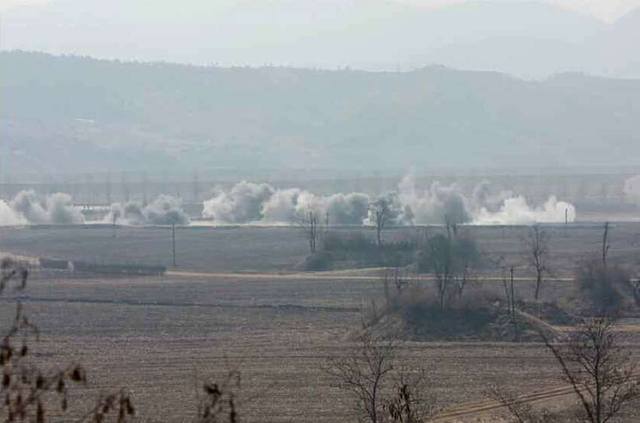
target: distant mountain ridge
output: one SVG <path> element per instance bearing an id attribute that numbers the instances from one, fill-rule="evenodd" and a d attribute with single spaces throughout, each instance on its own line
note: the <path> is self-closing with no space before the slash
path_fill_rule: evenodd
<path id="1" fill-rule="evenodd" d="M 165 170 L 218 169 L 249 173 L 274 169 L 326 169 L 362 171 L 444 168 L 543 166 L 640 166 L 640 81 L 589 77 L 581 74 L 564 74 L 542 81 L 524 81 L 500 73 L 459 71 L 436 66 L 410 72 L 323 71 L 288 68 L 234 68 L 200 67 L 156 63 L 141 64 L 73 57 L 56 57 L 40 53 L 0 52 L 0 135 L 5 169 L 56 172 L 62 168 L 80 172 L 99 170 Z"/>
<path id="2" fill-rule="evenodd" d="M 411 70 L 434 64 L 463 69 L 495 71 L 533 79 L 544 78 L 556 73 L 572 71 L 611 77 L 640 77 L 640 49 L 635 47 L 640 37 L 640 10 L 633 11 L 616 22 L 608 24 L 591 17 L 539 2 L 489 1 L 471 2 L 435 9 L 382 0 L 301 0 L 247 1 L 228 0 L 191 2 L 188 8 L 173 2 L 160 2 L 151 15 L 141 2 L 122 0 L 61 0 L 49 2 L 46 6 L 16 8 L 3 15 L 3 48 L 20 49 L 133 60 L 179 62 L 183 63 L 262 66 L 269 65 L 332 69 L 347 67 L 368 70 Z"/>
<path id="3" fill-rule="evenodd" d="M 525 78 L 543 79 L 557 73 L 568 72 L 584 73 L 615 78 L 640 78 L 640 51 L 637 47 L 637 43 L 640 38 L 640 7 L 630 12 L 611 24 L 589 24 L 572 39 L 568 37 L 538 36 L 527 36 L 508 34 L 499 34 L 467 41 L 455 42 L 427 52 L 413 61 L 414 64 L 427 62 L 443 64 L 455 68 L 494 71 L 511 74 Z"/>

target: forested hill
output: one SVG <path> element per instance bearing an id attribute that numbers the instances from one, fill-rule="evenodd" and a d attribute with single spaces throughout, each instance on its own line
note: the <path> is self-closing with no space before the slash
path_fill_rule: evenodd
<path id="1" fill-rule="evenodd" d="M 281 68 L 237 68 L 191 67 L 182 65 L 125 63 L 74 57 L 56 57 L 38 53 L 0 52 L 0 132 L 4 167 L 47 172 L 61 170 L 82 172 L 92 170 L 230 169 L 252 171 L 310 167 L 321 169 L 368 171 L 436 167 L 441 168 L 588 165 L 640 165 L 640 80 L 613 80 L 566 73 L 541 82 L 524 81 L 496 73 L 457 71 L 436 66 L 405 73 L 370 73 L 350 70 L 324 71 Z"/>

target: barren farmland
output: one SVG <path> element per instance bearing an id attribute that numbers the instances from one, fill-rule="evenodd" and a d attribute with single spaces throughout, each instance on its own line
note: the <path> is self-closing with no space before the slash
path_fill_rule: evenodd
<path id="1" fill-rule="evenodd" d="M 21 228 L 0 228 L 0 250 L 29 256 L 46 257 L 102 263 L 130 263 L 152 265 L 171 265 L 171 227 L 120 227 L 115 231 L 108 225 L 69 226 L 37 226 Z M 237 227 L 177 227 L 177 262 L 179 271 L 208 272 L 295 272 L 308 254 L 308 247 L 302 229 L 294 227 Z M 600 253 L 603 224 L 572 224 L 568 225 L 553 225 L 546 228 L 549 234 L 555 276 L 572 272 L 577 261 Z M 460 230 L 476 239 L 481 252 L 489 258 L 505 257 L 520 265 L 524 262 L 526 226 L 464 226 Z M 614 223 L 610 230 L 611 260 L 635 266 L 640 264 L 640 223 Z M 427 237 L 444 229 L 435 226 L 416 228 L 391 228 L 385 231 L 384 238 L 390 242 Z M 354 228 L 344 227 L 331 230 L 340 233 L 363 233 L 372 239 L 376 236 L 374 228 Z"/>
<path id="2" fill-rule="evenodd" d="M 379 283 L 346 281 L 326 282 L 257 281 L 166 279 L 142 279 L 126 280 L 80 279 L 68 280 L 35 278 L 23 300 L 32 318 L 46 336 L 36 345 L 37 351 L 52 353 L 51 360 L 81 362 L 91 370 L 91 385 L 97 391 L 127 386 L 132 390 L 142 415 L 154 417 L 159 421 L 180 421 L 195 410 L 194 378 L 221 374 L 230 367 L 241 369 L 250 402 L 241 408 L 250 421 L 342 422 L 349 419 L 349 407 L 322 370 L 328 357 L 346 350 L 350 342 L 350 336 L 360 323 L 359 307 L 362 301 L 380 289 Z M 414 344 L 403 347 L 402 356 L 433 368 L 433 381 L 437 395 L 445 404 L 481 400 L 488 382 L 501 378 L 502 372 L 508 372 L 515 388 L 525 390 L 554 385 L 553 364 L 538 345 L 460 343 Z M 14 310 L 3 306 L 2 321 L 9 321 Z"/>
<path id="3" fill-rule="evenodd" d="M 361 322 L 362 306 L 384 294 L 378 271 L 330 272 L 317 279 L 295 270 L 307 252 L 304 238 L 296 228 L 185 228 L 178 231 L 179 272 L 216 273 L 191 277 L 172 274 L 157 277 L 107 278 L 34 271 L 27 290 L 4 298 L 0 321 L 9 322 L 14 311 L 8 302 L 19 296 L 44 335 L 34 348 L 51 362 L 81 361 L 90 371 L 89 395 L 125 386 L 131 390 L 143 421 L 185 422 L 195 409 L 197 379 L 221 374 L 231 367 L 242 371 L 244 396 L 240 409 L 244 422 L 352 422 L 351 406 L 333 385 L 323 368 L 329 356 L 345 354 Z M 554 363 L 539 343 L 436 342 L 409 342 L 399 350 L 405 362 L 427 367 L 435 396 L 443 407 L 485 400 L 487 387 L 496 382 L 522 393 L 561 386 Z M 115 262 L 169 263 L 170 233 L 165 228 L 119 228 L 115 239 L 111 227 L 43 227 L 0 230 L 0 250 L 24 255 Z M 559 278 L 571 274 L 574 260 L 599 251 L 601 226 L 550 227 L 558 280 L 549 280 L 543 291 L 543 300 L 570 295 L 573 283 Z M 485 254 L 521 256 L 522 228 L 470 227 Z M 636 266 L 640 225 L 613 225 L 611 235 L 611 258 Z M 502 289 L 496 280 L 475 283 L 470 290 Z M 533 285 L 524 279 L 517 284 L 518 295 L 529 296 Z M 474 414 L 458 418 L 463 421 L 493 420 L 485 414 Z M 406 236 L 409 229 L 387 231 L 387 239 Z M 241 270 L 261 273 L 255 276 L 233 273 Z M 286 279 L 277 272 L 288 272 Z"/>

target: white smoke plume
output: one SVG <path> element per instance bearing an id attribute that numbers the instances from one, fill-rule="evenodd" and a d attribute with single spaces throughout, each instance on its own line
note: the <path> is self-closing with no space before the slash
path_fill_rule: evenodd
<path id="1" fill-rule="evenodd" d="M 498 211 L 504 204 L 507 199 L 517 197 L 510 191 L 505 191 L 493 192 L 491 185 L 489 182 L 485 180 L 476 185 L 473 191 L 471 199 L 473 205 L 477 208 L 484 208 L 492 212 Z"/>
<path id="2" fill-rule="evenodd" d="M 288 189 L 286 190 L 276 190 L 267 201 L 262 204 L 259 213 L 261 217 L 261 221 L 269 223 L 290 223 L 300 219 L 305 214 L 310 211 L 321 214 L 326 212 L 323 199 L 303 190 L 295 189 Z"/>
<path id="3" fill-rule="evenodd" d="M 394 223 L 398 225 L 419 225 L 451 223 L 460 224 L 520 224 L 564 222 L 566 217 L 572 223 L 576 216 L 575 207 L 552 196 L 540 207 L 531 207 L 523 196 L 515 196 L 508 192 L 492 193 L 489 185 L 484 182 L 478 185 L 469 199 L 456 185 L 446 186 L 436 182 L 420 190 L 411 174 L 402 179 L 395 191 L 374 199 L 363 193 L 336 194 L 327 196 L 319 196 L 298 188 L 278 189 L 270 185 L 240 182 L 227 191 L 220 190 L 209 200 L 204 203 L 203 217 L 219 224 L 291 224 L 306 212 L 313 211 L 323 216 L 327 215 L 331 224 L 367 225 L 372 223 L 369 214 L 369 204 L 382 198 L 387 204 Z"/>
<path id="4" fill-rule="evenodd" d="M 288 189 L 286 190 L 276 190 L 269 200 L 263 204 L 261 214 L 263 222 L 274 223 L 282 223 L 293 222 L 309 211 L 313 211 L 324 218 L 328 218 L 332 224 L 353 225 L 361 225 L 367 216 L 369 204 L 369 196 L 360 193 L 338 194 L 326 196 L 317 196 L 307 191 L 296 189 Z"/>
<path id="5" fill-rule="evenodd" d="M 425 188 L 418 188 L 414 178 L 408 175 L 399 184 L 397 190 L 382 196 L 390 207 L 395 224 L 400 225 L 442 224 L 446 222 L 476 224 L 520 224 L 565 222 L 565 217 L 572 223 L 576 217 L 575 207 L 552 196 L 541 206 L 530 206 L 525 198 L 506 192 L 492 193 L 488 183 L 480 183 L 470 196 L 465 196 L 456 185 L 446 186 L 436 182 Z M 209 200 L 204 203 L 203 217 L 217 224 L 292 224 L 308 211 L 314 211 L 324 219 L 326 215 L 331 224 L 357 225 L 370 224 L 368 205 L 379 199 L 363 193 L 334 194 L 322 196 L 298 188 L 278 189 L 270 185 L 240 182 L 227 191 L 220 190 Z M 41 196 L 32 191 L 22 191 L 9 204 L 0 200 L 0 226 L 13 226 L 33 224 L 83 224 L 85 220 L 80 210 L 73 206 L 70 195 L 60 193 Z M 188 225 L 190 220 L 178 198 L 162 195 L 147 206 L 138 203 L 114 204 L 104 222 L 132 225 Z M 630 199 L 640 199 L 640 176 L 629 179 L 625 185 L 625 192 Z"/>
<path id="6" fill-rule="evenodd" d="M 486 225 L 503 224 L 511 224 L 522 225 L 538 223 L 560 223 L 565 222 L 565 218 L 569 222 L 574 222 L 576 217 L 576 209 L 572 204 L 557 200 L 556 196 L 552 196 L 540 207 L 530 207 L 525 198 L 520 196 L 505 199 L 498 211 L 492 211 L 483 206 L 474 214 L 474 223 Z"/>
<path id="7" fill-rule="evenodd" d="M 438 182 L 432 183 L 428 189 L 422 190 L 417 189 L 413 176 L 409 175 L 403 178 L 398 187 L 398 198 L 405 211 L 402 215 L 406 216 L 410 210 L 411 219 L 405 218 L 405 223 L 421 225 L 430 224 L 441 224 L 447 222 L 458 224 L 463 223 L 469 223 L 473 220 L 469 212 L 469 205 L 467 200 L 461 193 L 456 185 L 446 186 L 442 185 Z"/>
<path id="8" fill-rule="evenodd" d="M 624 188 L 625 199 L 629 202 L 634 203 L 640 206 L 640 174 L 635 176 L 631 177 L 625 181 Z"/>
<path id="9" fill-rule="evenodd" d="M 27 220 L 13 209 L 4 201 L 0 199 L 0 226 L 20 226 L 28 224 Z"/>
<path id="10" fill-rule="evenodd" d="M 19 192 L 9 204 L 0 200 L 0 226 L 9 226 L 35 224 L 57 224 L 61 225 L 78 224 L 84 223 L 84 217 L 78 208 L 73 206 L 71 197 L 67 194 L 61 193 L 57 193 L 44 196 L 39 195 L 31 190 Z"/>
<path id="11" fill-rule="evenodd" d="M 307 193 L 298 189 L 288 189 L 284 190 L 276 190 L 261 206 L 258 211 L 257 220 L 262 220 L 266 222 L 276 223 L 281 222 L 292 222 L 299 217 L 300 212 L 299 207 L 308 202 Z"/>
<path id="12" fill-rule="evenodd" d="M 144 207 L 141 203 L 131 202 L 125 204 L 117 203 L 113 204 L 109 213 L 105 219 L 105 222 L 136 226 L 149 225 L 188 225 L 191 219 L 183 209 L 181 200 L 169 195 L 161 195 Z"/>
<path id="13" fill-rule="evenodd" d="M 576 209 L 572 204 L 557 200 L 556 196 L 550 196 L 542 206 L 531 207 L 523 196 L 515 195 L 508 191 L 493 193 L 488 182 L 484 181 L 476 186 L 470 198 L 466 197 L 456 185 L 445 186 L 437 182 L 433 183 L 428 189 L 422 190 L 417 189 L 414 178 L 410 175 L 403 178 L 399 185 L 398 194 L 401 202 L 413 215 L 413 224 L 440 224 L 448 222 L 457 224 L 464 223 L 485 225 L 506 224 L 563 223 L 565 219 L 569 222 L 574 222 L 576 218 Z"/>
<path id="14" fill-rule="evenodd" d="M 267 184 L 256 184 L 243 181 L 237 184 L 228 192 L 220 191 L 212 198 L 204 202 L 203 217 L 210 219 L 217 222 L 228 223 L 247 223 L 262 220 L 262 205 L 271 198 L 276 190 Z"/>
<path id="15" fill-rule="evenodd" d="M 367 216 L 370 201 L 368 196 L 366 194 L 358 193 L 353 193 L 349 194 L 337 194 L 327 197 L 325 201 L 325 210 L 328 214 L 333 222 L 340 224 L 361 224 L 363 221 L 363 216 Z"/>
<path id="16" fill-rule="evenodd" d="M 233 187 L 228 192 L 218 191 L 213 198 L 204 202 L 203 217 L 217 223 L 228 224 L 265 223 L 272 224 L 290 224 L 309 211 L 313 211 L 323 216 L 327 214 L 332 224 L 362 224 L 368 213 L 369 196 L 360 193 L 338 194 L 326 196 L 318 196 L 307 191 L 295 188 L 291 189 L 277 189 L 267 184 L 258 184 L 247 182 L 240 182 Z"/>

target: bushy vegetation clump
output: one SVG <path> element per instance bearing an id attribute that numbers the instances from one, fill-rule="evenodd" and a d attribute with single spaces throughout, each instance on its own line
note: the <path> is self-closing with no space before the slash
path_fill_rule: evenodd
<path id="1" fill-rule="evenodd" d="M 598 260 L 590 260 L 581 264 L 576 271 L 576 277 L 579 293 L 576 306 L 578 313 L 586 315 L 598 315 L 605 316 L 618 315 L 634 307 L 638 302 L 638 293 L 630 271 L 623 267 L 615 265 L 606 265 Z"/>
<path id="2" fill-rule="evenodd" d="M 479 265 L 480 261 L 480 252 L 476 242 L 473 238 L 461 236 L 451 236 L 443 234 L 437 234 L 427 240 L 425 244 L 418 252 L 416 263 L 419 273 L 438 273 L 447 272 L 453 275 L 464 273 Z"/>
<path id="3" fill-rule="evenodd" d="M 517 301 L 512 304 L 509 300 L 481 289 L 470 290 L 462 296 L 456 295 L 451 297 L 443 310 L 436 289 L 429 286 L 412 286 L 392 296 L 384 311 L 372 310 L 370 317 L 371 325 L 387 336 L 396 337 L 404 340 L 421 341 L 502 341 L 506 342 L 540 340 L 540 333 L 554 333 L 553 327 L 544 320 L 522 310 L 523 302 Z"/>
<path id="4" fill-rule="evenodd" d="M 498 319 L 501 310 L 497 303 L 479 296 L 453 301 L 445 309 L 441 308 L 436 295 L 429 289 L 414 289 L 397 300 L 397 311 L 402 321 L 406 334 L 413 339 L 422 340 L 436 339 L 441 340 L 458 339 L 480 339 L 490 337 L 491 324 Z"/>
<path id="5" fill-rule="evenodd" d="M 391 241 L 378 245 L 375 239 L 360 231 L 344 232 L 328 233 L 323 236 L 321 248 L 307 257 L 302 266 L 305 270 L 319 271 L 339 268 L 370 267 L 400 267 L 409 265 L 413 263 L 418 243 L 412 239 L 403 239 Z"/>

